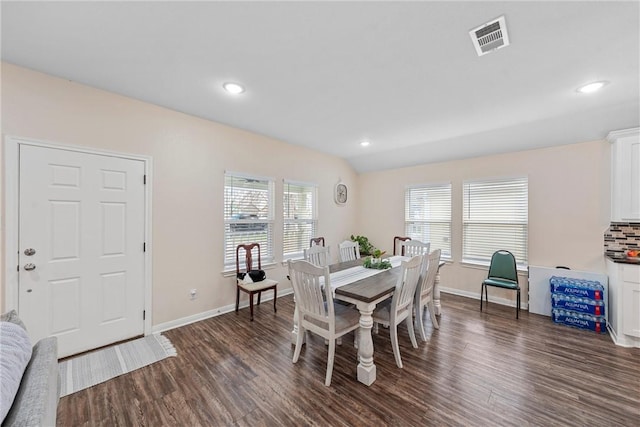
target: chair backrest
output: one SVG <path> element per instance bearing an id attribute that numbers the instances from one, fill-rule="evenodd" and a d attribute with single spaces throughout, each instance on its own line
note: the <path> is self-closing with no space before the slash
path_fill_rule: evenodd
<path id="1" fill-rule="evenodd" d="M 418 282 L 421 272 L 424 259 L 424 255 L 417 255 L 406 261 L 403 261 L 401 265 L 401 274 L 396 284 L 396 287 L 392 299 L 390 311 L 390 323 L 395 324 L 410 315 Z"/>
<path id="2" fill-rule="evenodd" d="M 402 246 L 401 255 L 403 256 L 412 257 L 417 255 L 421 255 L 428 254 L 430 249 L 430 243 L 424 243 L 418 240 L 412 240 L 408 241 L 401 242 L 401 248 Z"/>
<path id="3" fill-rule="evenodd" d="M 334 332 L 335 330 L 335 314 L 333 300 L 333 294 L 331 290 L 330 281 L 329 268 L 316 266 L 306 261 L 296 261 L 288 260 L 289 276 L 292 283 L 296 305 L 298 311 L 299 319 L 304 327 L 313 331 L 318 328 Z M 326 324 L 326 328 L 322 326 Z"/>
<path id="4" fill-rule="evenodd" d="M 352 261 L 360 258 L 360 250 L 358 242 L 350 241 L 345 241 L 339 244 L 339 261 L 341 262 Z"/>
<path id="5" fill-rule="evenodd" d="M 432 293 L 435 282 L 435 280 L 439 266 L 441 255 L 441 250 L 437 249 L 429 254 L 425 254 L 425 263 L 416 292 L 416 295 L 420 298 L 416 300 L 418 303 L 424 300 Z"/>
<path id="6" fill-rule="evenodd" d="M 324 248 L 325 244 L 325 240 L 324 237 L 317 237 L 315 238 L 311 238 L 310 241 L 310 247 L 313 247 L 314 245 L 323 246 Z"/>
<path id="7" fill-rule="evenodd" d="M 488 278 L 498 278 L 511 280 L 517 283 L 518 281 L 516 262 L 515 257 L 511 252 L 504 250 L 495 251 L 492 256 L 488 274 Z"/>
<path id="8" fill-rule="evenodd" d="M 322 267 L 330 265 L 330 251 L 329 247 L 319 246 L 316 245 L 304 250 L 304 259 L 309 262 L 317 266 Z"/>
<path id="9" fill-rule="evenodd" d="M 239 273 L 243 271 L 241 265 L 241 259 L 244 266 L 244 273 L 254 269 L 254 256 L 258 255 L 257 256 L 257 269 L 260 270 L 262 269 L 261 265 L 261 261 L 260 246 L 258 243 L 252 243 L 248 244 L 241 244 L 237 246 L 236 251 L 236 273 Z"/>
<path id="10" fill-rule="evenodd" d="M 393 255 L 397 255 L 399 252 L 401 255 L 401 246 L 402 242 L 412 240 L 411 237 L 394 236 L 393 247 Z"/>

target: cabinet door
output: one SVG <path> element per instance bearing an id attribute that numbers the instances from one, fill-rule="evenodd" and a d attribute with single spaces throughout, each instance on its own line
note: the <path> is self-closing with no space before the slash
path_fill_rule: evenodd
<path id="1" fill-rule="evenodd" d="M 640 136 L 636 133 L 634 134 L 626 134 L 613 140 L 612 175 L 612 221 L 635 221 L 640 220 Z"/>
<path id="2" fill-rule="evenodd" d="M 640 266 L 629 266 L 625 265 L 623 271 L 622 291 L 623 295 L 623 334 L 636 337 L 640 337 Z"/>

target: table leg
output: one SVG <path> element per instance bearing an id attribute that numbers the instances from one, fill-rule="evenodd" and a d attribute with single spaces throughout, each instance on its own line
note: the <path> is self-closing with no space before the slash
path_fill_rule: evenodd
<path id="1" fill-rule="evenodd" d="M 433 290 L 434 310 L 436 315 L 441 315 L 441 310 L 440 289 L 439 285 L 440 281 L 440 271 L 438 267 L 438 270 L 436 274 L 434 286 Z"/>
<path id="2" fill-rule="evenodd" d="M 372 331 L 373 323 L 372 314 L 376 304 L 365 303 L 363 302 L 356 304 L 360 313 L 360 327 L 358 330 L 358 355 L 359 363 L 357 367 L 357 377 L 360 382 L 368 386 L 372 384 L 376 379 L 376 367 L 373 360 L 374 347 L 373 349 Z"/>

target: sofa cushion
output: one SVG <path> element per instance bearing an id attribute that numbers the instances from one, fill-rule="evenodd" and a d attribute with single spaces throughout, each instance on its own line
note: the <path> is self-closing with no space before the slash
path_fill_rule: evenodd
<path id="1" fill-rule="evenodd" d="M 4 321 L 0 321 L 0 423 L 3 422 L 13 403 L 21 383 L 22 378 L 26 368 L 31 358 L 32 352 L 31 343 L 25 329 L 15 323 Z"/>
<path id="2" fill-rule="evenodd" d="M 59 382 L 59 373 L 57 357 L 57 337 L 50 337 L 39 340 L 34 347 L 31 359 L 24 373 L 21 384 L 12 407 L 1 427 L 55 426 L 60 389 Z"/>
<path id="3" fill-rule="evenodd" d="M 12 310 L 8 312 L 1 315 L 0 316 L 0 321 L 10 322 L 16 324 L 20 326 L 24 329 L 26 330 L 27 329 L 25 325 L 22 320 L 18 317 L 16 310 Z"/>

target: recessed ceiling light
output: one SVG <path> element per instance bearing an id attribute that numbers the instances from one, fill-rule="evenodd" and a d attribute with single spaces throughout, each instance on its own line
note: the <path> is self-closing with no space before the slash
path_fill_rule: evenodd
<path id="1" fill-rule="evenodd" d="M 369 146 L 370 144 L 370 142 L 365 140 L 365 141 L 360 142 L 360 145 L 364 147 Z"/>
<path id="2" fill-rule="evenodd" d="M 588 93 L 592 93 L 600 89 L 609 83 L 605 81 L 597 81 L 599 82 L 595 82 L 584 85 L 577 89 L 578 92 L 587 94 Z"/>
<path id="3" fill-rule="evenodd" d="M 229 82 L 223 84 L 223 88 L 228 92 L 235 95 L 236 94 L 240 94 L 244 92 L 245 90 L 243 86 L 237 83 Z"/>

